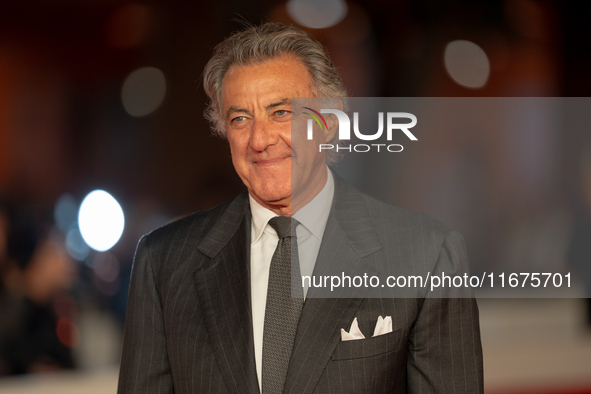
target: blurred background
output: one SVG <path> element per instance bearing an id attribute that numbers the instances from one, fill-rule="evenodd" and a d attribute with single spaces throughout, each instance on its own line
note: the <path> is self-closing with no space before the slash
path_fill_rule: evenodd
<path id="1" fill-rule="evenodd" d="M 591 94 L 591 34 L 587 26 L 587 2 L 517 0 L 493 1 L 380 0 L 199 1 L 31 0 L 24 2 L 3 2 L 0 6 L 0 393 L 115 393 L 128 286 L 134 249 L 141 235 L 177 217 L 212 206 L 242 191 L 242 183 L 234 172 L 226 142 L 212 136 L 202 115 L 206 99 L 201 86 L 201 73 L 215 45 L 232 32 L 250 24 L 272 21 L 294 24 L 313 34 L 327 47 L 352 97 L 585 97 Z M 540 114 L 532 110 L 530 122 L 516 140 L 500 132 L 442 136 L 407 160 L 415 170 L 389 192 L 397 204 L 433 215 L 465 234 L 470 256 L 494 267 L 510 262 L 545 261 L 549 271 L 591 275 L 591 133 L 586 123 L 551 132 L 535 123 Z M 591 309 L 586 298 L 572 299 L 480 300 L 486 393 L 591 393 Z M 423 162 L 440 164 L 437 175 L 420 169 Z"/>

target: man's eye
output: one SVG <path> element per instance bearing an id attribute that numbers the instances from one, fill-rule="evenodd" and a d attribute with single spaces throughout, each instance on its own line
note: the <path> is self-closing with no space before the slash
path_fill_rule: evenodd
<path id="1" fill-rule="evenodd" d="M 279 110 L 275 112 L 276 115 L 281 117 L 286 116 L 290 114 L 290 111 L 286 110 Z"/>
<path id="2" fill-rule="evenodd" d="M 241 122 L 245 120 L 247 118 L 243 116 L 239 116 L 234 118 L 231 121 L 232 123 Z"/>

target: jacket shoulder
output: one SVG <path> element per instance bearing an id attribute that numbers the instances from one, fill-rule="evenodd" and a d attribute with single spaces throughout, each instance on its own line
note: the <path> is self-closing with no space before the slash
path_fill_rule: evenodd
<path id="1" fill-rule="evenodd" d="M 465 273 L 469 272 L 464 239 L 460 233 L 452 229 L 440 221 L 424 213 L 417 212 L 397 206 L 390 205 L 365 195 L 363 198 L 370 213 L 371 220 L 386 254 L 390 256 L 398 256 L 397 265 L 401 271 L 410 274 L 424 274 L 430 272 L 443 271 L 447 273 Z"/>
<path id="2" fill-rule="evenodd" d="M 243 204 L 244 195 L 242 194 L 209 209 L 195 212 L 187 216 L 177 219 L 158 228 L 143 236 L 139 241 L 138 248 L 146 248 L 152 260 L 156 265 L 162 256 L 172 255 L 170 254 L 178 255 L 182 252 L 190 252 L 207 236 L 216 224 L 232 206 Z M 191 251 L 189 251 L 187 245 L 191 245 Z"/>
<path id="3" fill-rule="evenodd" d="M 445 224 L 427 214 L 388 204 L 363 194 L 362 199 L 366 206 L 377 235 L 385 251 L 390 255 L 400 256 L 400 264 L 407 267 L 410 273 L 417 268 L 432 271 L 443 253 L 450 248 L 463 251 L 465 247 L 464 239 L 460 233 L 452 229 Z M 467 270 L 445 266 L 448 271 Z"/>
<path id="4" fill-rule="evenodd" d="M 362 193 L 362 197 L 373 220 L 381 216 L 394 225 L 403 226 L 409 231 L 427 231 L 437 233 L 443 236 L 447 235 L 452 229 L 447 225 L 427 214 L 415 211 L 395 205 L 391 205 L 378 200 Z"/>
<path id="5" fill-rule="evenodd" d="M 424 213 L 417 212 L 398 206 L 386 203 L 366 194 L 344 180 L 337 174 L 333 170 L 333 176 L 335 180 L 335 202 L 338 198 L 339 210 L 344 212 L 367 211 L 370 220 L 378 233 L 387 233 L 395 230 L 412 235 L 421 235 L 430 234 L 433 239 L 437 239 L 442 243 L 446 236 L 452 231 L 449 227 L 438 220 Z"/>

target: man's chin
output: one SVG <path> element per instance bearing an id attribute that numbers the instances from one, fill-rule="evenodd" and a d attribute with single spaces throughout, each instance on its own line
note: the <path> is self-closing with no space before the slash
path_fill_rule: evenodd
<path id="1" fill-rule="evenodd" d="M 254 199 L 262 205 L 267 206 L 288 206 L 291 201 L 291 191 L 281 193 L 275 192 L 271 193 L 267 192 L 261 192 L 257 193 L 256 191 L 248 190 Z"/>

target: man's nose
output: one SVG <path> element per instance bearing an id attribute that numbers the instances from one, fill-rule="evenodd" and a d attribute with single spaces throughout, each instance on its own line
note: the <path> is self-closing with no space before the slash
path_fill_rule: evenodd
<path id="1" fill-rule="evenodd" d="M 252 132 L 250 144 L 253 149 L 259 152 L 263 151 L 268 147 L 277 143 L 279 137 L 278 135 L 278 131 L 274 129 L 269 121 L 265 120 L 258 120 L 258 119 L 254 121 Z"/>

